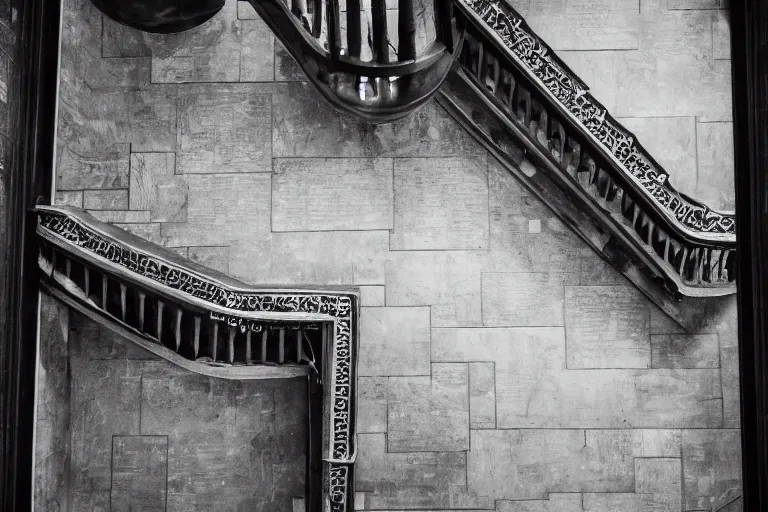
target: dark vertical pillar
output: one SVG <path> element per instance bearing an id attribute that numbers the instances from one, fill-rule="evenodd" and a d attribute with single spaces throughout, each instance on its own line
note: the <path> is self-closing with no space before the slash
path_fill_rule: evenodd
<path id="1" fill-rule="evenodd" d="M 738 283 L 741 407 L 743 455 L 744 506 L 747 512 L 762 512 L 768 510 L 768 319 L 766 315 L 768 311 L 768 3 L 763 0 L 731 0 L 734 136 L 736 164 L 736 203 L 738 250 Z"/>
<path id="2" fill-rule="evenodd" d="M 0 314 L 3 318 L 0 335 L 0 502 L 1 510 L 11 512 L 30 510 L 32 487 L 32 446 L 38 298 L 37 253 L 35 245 L 35 216 L 28 210 L 38 202 L 48 202 L 53 165 L 53 150 L 57 78 L 59 19 L 59 2 L 47 0 L 13 0 L 2 2 L 0 13 L 0 31 L 9 28 L 14 37 L 2 37 L 0 60 L 5 59 L 6 73 L 1 79 L 6 82 L 7 92 L 0 114 L 2 129 L 3 169 L 0 177 L 3 181 L 0 217 L 0 251 L 4 256 L 0 261 Z"/>

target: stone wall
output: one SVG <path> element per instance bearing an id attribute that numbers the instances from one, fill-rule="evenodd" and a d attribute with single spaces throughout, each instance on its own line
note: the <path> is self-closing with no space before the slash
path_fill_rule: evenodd
<path id="1" fill-rule="evenodd" d="M 40 360 L 38 372 L 35 511 L 114 512 L 137 510 L 145 512 L 240 511 L 286 512 L 303 503 L 308 417 L 306 382 L 302 379 L 234 381 L 207 377 L 182 370 L 127 342 L 44 294 L 42 298 Z"/>
<path id="2" fill-rule="evenodd" d="M 286 53 L 246 3 L 229 2 L 219 16 L 192 32 L 168 36 L 144 36 L 103 19 L 87 0 L 65 0 L 56 202 L 84 207 L 97 216 L 200 262 L 254 283 L 355 285 L 362 293 L 358 423 L 357 506 L 358 510 L 450 510 L 634 512 L 700 510 L 724 503 L 741 493 L 735 300 L 726 301 L 726 308 L 702 311 L 700 324 L 686 333 L 601 260 L 433 102 L 399 123 L 375 127 L 336 114 L 306 82 Z M 535 28 L 552 28 L 546 35 L 610 108 L 632 128 L 682 186 L 685 176 L 704 176 L 716 156 L 729 165 L 729 72 L 723 40 L 710 41 L 714 23 L 726 15 L 705 2 L 659 4 L 643 0 L 634 15 L 627 2 L 556 2 L 563 14 L 532 0 L 527 11 Z M 710 44 L 679 52 L 677 37 L 693 37 L 703 25 Z M 698 182 L 727 191 L 727 185 L 701 178 Z M 590 26 L 605 34 L 589 43 Z M 719 163 L 716 167 L 718 181 L 726 175 Z M 206 510 L 190 502 L 186 510 Z"/>

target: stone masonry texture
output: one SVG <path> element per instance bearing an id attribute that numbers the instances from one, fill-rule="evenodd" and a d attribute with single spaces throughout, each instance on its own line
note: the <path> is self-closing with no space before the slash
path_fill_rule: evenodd
<path id="1" fill-rule="evenodd" d="M 362 306 L 358 388 L 358 450 L 355 505 L 358 510 L 396 511 L 599 512 L 674 512 L 714 510 L 741 494 L 735 299 L 686 330 L 672 321 L 589 248 L 434 102 L 394 124 L 373 126 L 336 113 L 306 81 L 294 62 L 247 3 L 231 0 L 213 20 L 189 32 L 167 36 L 142 34 L 104 19 L 88 0 L 65 0 L 56 182 L 58 204 L 73 204 L 182 255 L 252 283 L 360 286 Z M 143 360 L 101 331 L 69 339 L 70 351 L 88 342 L 85 360 L 50 350 L 45 382 L 56 386 L 69 364 L 72 392 L 45 394 L 46 418 L 66 414 L 59 401 L 71 402 L 70 446 L 48 450 L 37 480 L 70 490 L 73 510 L 128 510 L 129 504 L 145 504 L 145 510 L 290 510 L 291 499 L 303 497 L 303 455 L 283 439 L 271 451 L 249 441 L 301 434 L 298 418 L 281 415 L 289 405 L 301 408 L 302 392 L 287 384 L 229 388 L 176 371 L 160 360 Z M 727 6 L 716 0 L 514 0 L 510 1 L 666 169 L 680 190 L 721 209 L 733 208 L 731 96 Z M 50 311 L 44 324 L 51 340 L 60 339 L 62 316 Z M 74 471 L 63 480 L 60 457 L 69 457 Z M 272 490 L 270 495 L 252 490 L 258 481 Z"/>

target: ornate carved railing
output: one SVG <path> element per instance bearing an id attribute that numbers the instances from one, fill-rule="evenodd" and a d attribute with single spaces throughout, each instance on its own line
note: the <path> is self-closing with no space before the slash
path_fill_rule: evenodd
<path id="1" fill-rule="evenodd" d="M 254 289 L 227 276 L 195 264 L 175 254 L 114 227 L 99 222 L 80 209 L 42 206 L 37 209 L 40 252 L 41 285 L 52 295 L 151 352 L 195 373 L 227 379 L 256 379 L 306 376 L 310 388 L 310 431 L 308 453 L 307 510 L 352 511 L 353 466 L 355 459 L 354 424 L 355 396 L 355 365 L 359 310 L 358 294 L 341 290 Z"/>
<path id="2" fill-rule="evenodd" d="M 441 89 L 441 102 L 502 160 L 513 167 L 519 165 L 500 144 L 500 139 L 511 136 L 529 152 L 534 164 L 546 172 L 553 186 L 562 191 L 564 200 L 574 202 L 597 231 L 611 236 L 611 251 L 619 250 L 648 279 L 661 281 L 676 295 L 711 296 L 735 292 L 735 216 L 714 210 L 676 191 L 667 173 L 623 126 L 591 95 L 588 88 L 530 28 L 504 0 L 432 0 L 417 8 L 412 0 L 398 0 L 395 9 L 384 0 L 346 0 L 343 12 L 339 0 L 249 0 L 322 94 L 338 108 L 374 122 L 386 122 L 407 115 Z M 153 4 L 123 0 L 97 0 L 97 5 L 123 22 L 136 25 L 134 10 L 146 17 Z M 184 8 L 183 19 L 204 19 L 223 0 L 198 0 Z M 579 231 L 587 230 L 573 219 L 565 218 Z"/>
<path id="3" fill-rule="evenodd" d="M 668 180 L 668 174 L 589 92 L 587 88 L 531 29 L 519 15 L 502 0 L 456 0 L 457 9 L 466 19 L 466 38 L 455 70 L 442 92 L 440 101 L 501 159 L 519 167 L 520 162 L 505 149 L 505 136 L 523 144 L 529 159 L 547 173 L 547 178 L 603 232 L 610 235 L 612 244 L 634 260 L 635 265 L 655 279 L 661 278 L 670 291 L 690 296 L 709 296 L 735 292 L 735 223 L 733 215 L 715 211 L 675 190 Z M 578 230 L 578 219 L 567 219 Z"/>

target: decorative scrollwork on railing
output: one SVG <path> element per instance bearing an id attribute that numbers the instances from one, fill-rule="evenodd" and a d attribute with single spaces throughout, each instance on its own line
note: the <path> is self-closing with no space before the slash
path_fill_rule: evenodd
<path id="1" fill-rule="evenodd" d="M 704 205 L 686 198 L 670 185 L 667 174 L 643 149 L 628 130 L 622 127 L 588 91 L 588 87 L 579 80 L 542 40 L 531 30 L 521 16 L 501 0 L 456 0 L 470 18 L 483 28 L 485 32 L 498 46 L 502 46 L 517 63 L 541 84 L 544 90 L 566 110 L 599 144 L 617 166 L 621 169 L 654 201 L 669 220 L 677 223 L 692 236 L 708 240 L 735 241 L 735 220 L 733 215 L 715 211 Z"/>
<path id="2" fill-rule="evenodd" d="M 41 248 L 40 265 L 44 278 L 56 295 L 87 314 L 94 312 L 140 338 L 139 344 L 170 361 L 193 371 L 224 378 L 250 378 L 243 372 L 258 370 L 260 365 L 299 365 L 304 361 L 316 370 L 314 356 L 307 356 L 305 352 L 323 352 L 326 356 L 320 378 L 325 389 L 323 409 L 330 413 L 324 420 L 323 438 L 328 440 L 324 461 L 323 493 L 333 512 L 351 512 L 352 465 L 355 457 L 353 424 L 354 404 L 354 366 L 356 350 L 358 301 L 356 293 L 330 290 L 258 290 L 198 265 L 116 228 L 100 223 L 84 212 L 70 208 L 40 206 L 37 210 Z M 202 322 L 200 313 L 206 314 L 212 326 L 208 330 L 211 341 L 206 348 L 208 355 L 200 359 Z M 279 332 L 279 354 L 276 361 L 268 361 L 268 332 L 272 330 Z M 251 333 L 263 333 L 261 357 L 252 356 Z M 307 340 L 306 331 L 331 332 L 330 339 L 314 344 Z M 219 326 L 229 331 L 227 351 L 218 346 Z M 296 345 L 289 350 L 285 343 L 285 332 L 295 332 Z M 179 355 L 184 353 L 185 343 L 189 346 L 186 357 L 194 362 L 187 365 Z M 138 311 L 129 311 L 131 303 L 138 304 Z M 186 343 L 185 333 L 190 333 L 193 343 Z M 205 369 L 205 364 L 214 366 L 217 372 Z M 294 376 L 302 374 L 290 371 L 283 376 Z M 155 318 L 150 328 L 147 316 Z M 155 315 L 146 315 L 147 308 Z"/>

